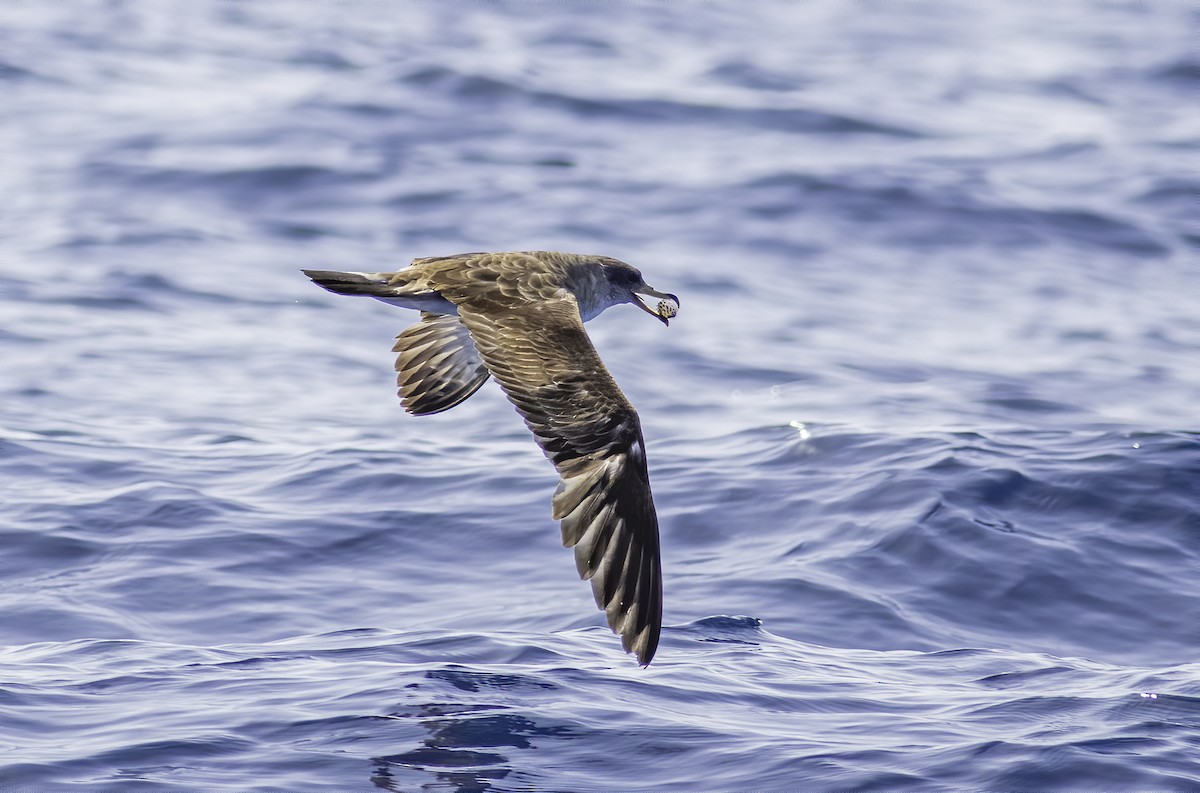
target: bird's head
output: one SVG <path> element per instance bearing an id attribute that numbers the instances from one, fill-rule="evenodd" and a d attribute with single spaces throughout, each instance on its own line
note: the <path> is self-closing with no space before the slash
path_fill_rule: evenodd
<path id="1" fill-rule="evenodd" d="M 607 259 L 601 262 L 603 274 L 609 286 L 609 295 L 612 303 L 625 302 L 633 303 L 668 326 L 670 318 L 676 315 L 679 305 L 679 298 L 672 294 L 658 291 L 646 284 L 640 271 L 629 264 L 613 259 Z M 651 308 L 641 299 L 641 294 L 659 299 L 656 308 Z"/>

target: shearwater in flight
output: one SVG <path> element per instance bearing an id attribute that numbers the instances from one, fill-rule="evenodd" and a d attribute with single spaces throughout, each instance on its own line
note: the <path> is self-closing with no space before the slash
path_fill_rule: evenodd
<path id="1" fill-rule="evenodd" d="M 614 258 L 555 252 L 506 252 L 415 259 L 410 266 L 392 274 L 303 270 L 317 285 L 337 294 L 369 296 L 388 303 L 421 311 L 420 320 L 397 336 L 395 365 L 402 405 L 409 412 L 419 416 L 448 410 L 466 399 L 493 375 L 559 473 L 560 482 L 552 500 L 552 517 L 561 521 L 563 544 L 573 547 L 580 577 L 590 580 L 597 605 L 605 611 L 608 624 L 644 667 L 655 655 L 661 628 L 662 590 L 658 524 L 648 478 L 643 438 L 638 415 L 601 361 L 582 325 L 612 305 L 632 303 L 666 324 L 678 311 L 678 297 L 649 287 L 637 269 Z M 653 309 L 639 298 L 639 294 L 660 299 Z"/>

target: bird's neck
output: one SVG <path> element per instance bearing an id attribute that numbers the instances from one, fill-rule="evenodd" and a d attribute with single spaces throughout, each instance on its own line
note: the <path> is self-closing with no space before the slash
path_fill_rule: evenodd
<path id="1" fill-rule="evenodd" d="M 586 322 L 596 317 L 606 309 L 615 304 L 611 294 L 611 286 L 598 267 L 575 267 L 569 271 L 566 280 L 566 286 L 576 297 L 582 321 Z"/>

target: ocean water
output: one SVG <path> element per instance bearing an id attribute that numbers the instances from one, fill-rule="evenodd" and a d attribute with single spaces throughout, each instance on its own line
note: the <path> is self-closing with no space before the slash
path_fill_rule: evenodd
<path id="1" fill-rule="evenodd" d="M 49 791 L 782 790 L 1200 791 L 1200 240 L 1195 9 L 1186 2 L 539 2 L 140 2 L 5 3 L 0 8 L 2 237 L 0 293 L 0 789 Z M 592 339 L 642 417 L 663 536 L 666 628 L 655 663 L 640 669 L 605 627 L 548 512 L 556 476 L 494 383 L 448 414 L 408 417 L 395 399 L 390 343 L 414 316 L 374 301 L 334 297 L 310 285 L 299 268 L 392 270 L 416 256 L 510 249 L 557 249 L 619 256 L 683 302 L 669 329 L 626 306 L 591 322 Z"/>

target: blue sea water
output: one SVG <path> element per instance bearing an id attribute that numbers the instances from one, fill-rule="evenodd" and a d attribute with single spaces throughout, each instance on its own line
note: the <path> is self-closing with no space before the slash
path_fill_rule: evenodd
<path id="1" fill-rule="evenodd" d="M 0 5 L 4 232 L 0 289 L 0 789 L 49 791 L 544 790 L 1200 791 L 1200 239 L 1195 8 L 1186 2 L 557 2 L 80 2 Z M 663 537 L 666 629 L 655 663 L 641 670 L 608 631 L 548 512 L 557 477 L 494 385 L 442 416 L 408 417 L 395 399 L 390 344 L 412 314 L 316 290 L 299 268 L 393 270 L 416 256 L 508 249 L 559 249 L 619 256 L 683 302 L 669 329 L 624 306 L 590 323 L 593 340 L 642 417 Z"/>

